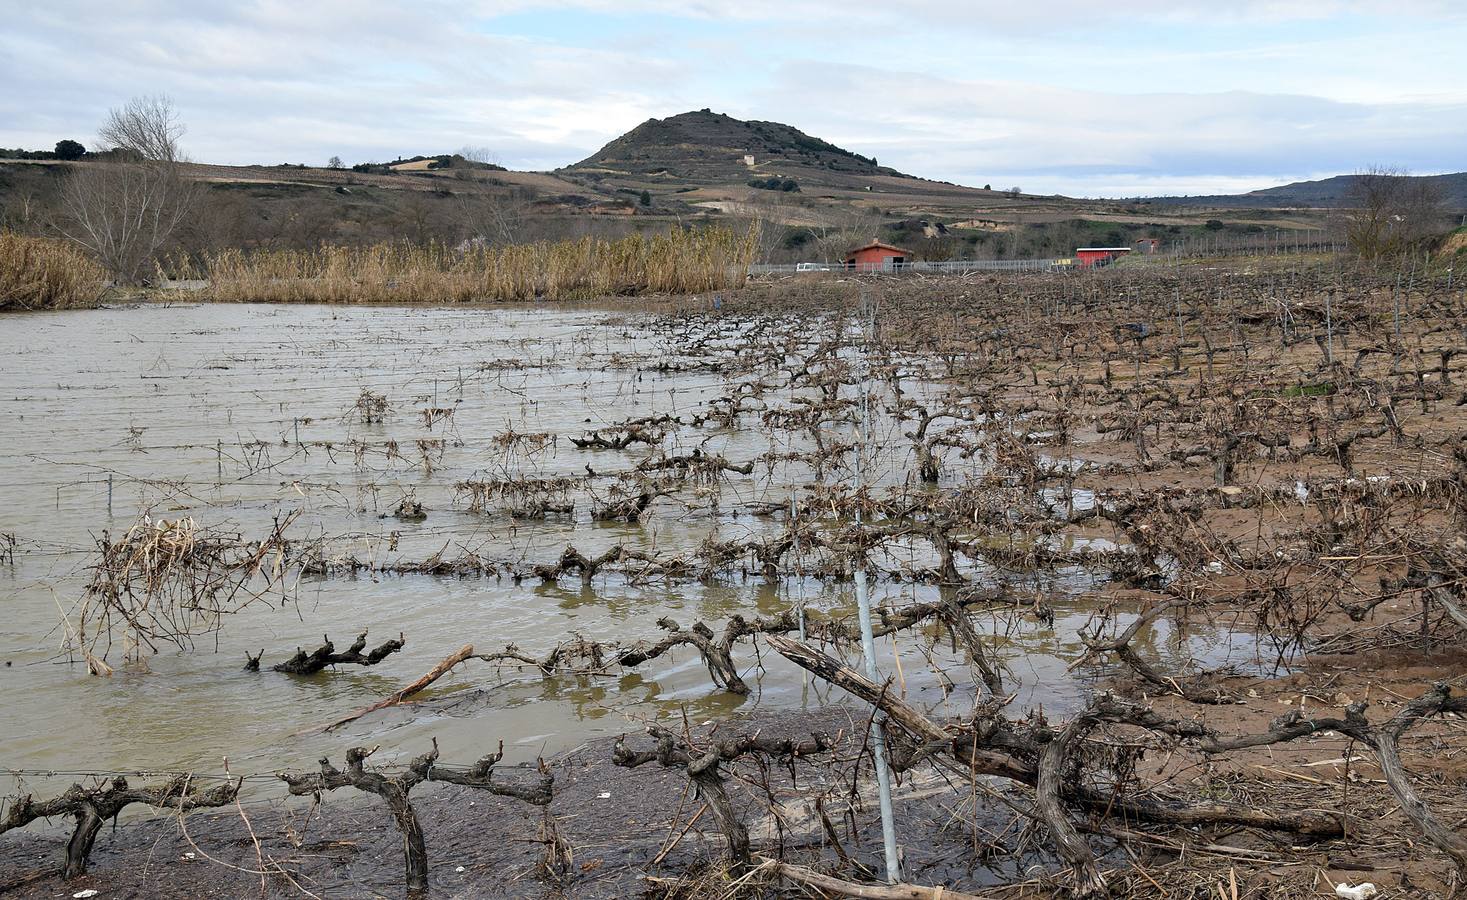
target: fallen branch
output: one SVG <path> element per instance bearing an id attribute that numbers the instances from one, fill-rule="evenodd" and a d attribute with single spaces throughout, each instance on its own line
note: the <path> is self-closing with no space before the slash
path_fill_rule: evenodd
<path id="1" fill-rule="evenodd" d="M 356 720 L 375 711 L 402 703 L 406 699 L 418 693 L 446 674 L 455 666 L 473 655 L 473 645 L 464 646 L 437 664 L 433 669 L 415 681 L 396 692 L 339 720 L 324 726 L 320 731 L 330 731 Z M 309 729 L 298 734 L 309 733 L 318 729 Z"/>
<path id="2" fill-rule="evenodd" d="M 942 887 L 931 887 L 902 883 L 881 885 L 856 883 L 820 873 L 810 868 L 787 863 L 761 856 L 757 858 L 762 865 L 773 868 L 781 877 L 831 893 L 868 900 L 987 900 L 987 898 Z"/>

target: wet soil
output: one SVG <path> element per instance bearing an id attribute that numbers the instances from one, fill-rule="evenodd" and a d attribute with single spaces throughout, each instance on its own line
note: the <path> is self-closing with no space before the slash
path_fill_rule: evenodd
<path id="1" fill-rule="evenodd" d="M 606 898 L 676 895 L 678 882 L 696 883 L 711 865 L 718 871 L 726 845 L 680 769 L 666 769 L 653 762 L 631 770 L 613 765 L 610 739 L 599 739 L 547 762 L 555 777 L 555 798 L 548 810 L 574 854 L 568 871 L 555 877 L 543 873 L 542 810 L 520 802 L 450 785 L 424 784 L 411 794 L 426 834 L 432 892 L 437 897 L 564 897 Z M 325 795 L 317 806 L 308 798 L 263 802 L 189 815 L 182 830 L 176 816 L 165 814 L 103 831 L 86 875 L 65 883 L 57 876 L 67 833 L 60 827 L 7 834 L 6 854 L 0 855 L 0 896 L 50 899 L 93 888 L 101 899 L 261 896 L 261 859 L 275 872 L 264 879 L 264 897 L 400 897 L 403 893 L 402 843 L 384 804 L 346 789 Z M 974 842 L 1004 829 L 1006 818 L 989 810 L 975 818 L 948 781 L 914 771 L 895 788 L 895 809 L 909 878 L 940 883 L 990 884 L 1022 877 L 1017 862 L 996 860 L 992 870 L 975 861 Z M 809 864 L 838 857 L 828 833 L 794 791 L 838 777 L 825 759 L 765 769 L 741 760 L 728 782 L 758 851 Z M 869 721 L 839 708 L 767 715 L 689 728 L 695 739 L 758 730 L 763 736 L 805 738 L 818 731 L 836 738 L 836 759 L 858 758 Z M 881 838 L 868 761 L 857 776 L 858 793 L 826 806 L 843 853 L 872 872 L 882 870 Z M 503 781 L 528 776 L 528 768 L 506 767 L 495 771 Z M 787 804 L 779 824 L 768 814 L 770 797 Z M 644 747 L 651 739 L 633 733 L 627 743 Z M 1054 863 L 1040 852 L 1030 862 Z"/>

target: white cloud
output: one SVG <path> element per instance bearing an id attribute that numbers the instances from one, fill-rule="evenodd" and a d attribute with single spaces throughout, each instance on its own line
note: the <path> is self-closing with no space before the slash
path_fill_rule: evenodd
<path id="1" fill-rule="evenodd" d="M 1162 182 L 1187 192 L 1387 161 L 1425 170 L 1462 167 L 1457 148 L 1467 145 L 1467 95 L 1438 72 L 1467 37 L 1467 5 L 1454 0 L 1186 0 L 1103 15 L 1081 0 L 860 2 L 663 0 L 425 1 L 406 9 L 399 0 L 260 0 L 234 3 L 145 0 L 122 11 L 79 0 L 53 0 L 12 9 L 0 40 L 0 145 L 47 146 L 63 136 L 87 141 L 107 109 L 139 93 L 173 94 L 190 128 L 185 148 L 200 160 L 224 162 L 318 162 L 335 153 L 353 161 L 485 144 L 511 166 L 547 168 L 570 163 L 647 118 L 708 106 L 743 116 L 781 120 L 916 174 L 968 183 L 1020 181 L 1027 188 L 1088 193 Z M 1193 24 L 1247 23 L 1224 42 Z M 543 22 L 533 35 L 512 33 L 512 23 Z"/>
<path id="2" fill-rule="evenodd" d="M 1020 83 L 968 81 L 863 66 L 791 65 L 784 67 L 764 99 L 776 115 L 790 116 L 807 109 L 807 128 L 837 143 L 850 144 L 900 169 L 962 183 L 990 183 L 1021 179 L 1044 192 L 1068 189 L 1088 178 L 1100 183 L 1137 185 L 1168 176 L 1188 193 L 1205 193 L 1221 179 L 1264 186 L 1274 177 L 1305 171 L 1349 171 L 1373 162 L 1398 163 L 1422 172 L 1461 167 L 1460 148 L 1467 145 L 1467 105 L 1456 99 L 1389 104 L 1352 104 L 1305 96 L 1231 92 L 1203 94 L 1083 91 Z"/>

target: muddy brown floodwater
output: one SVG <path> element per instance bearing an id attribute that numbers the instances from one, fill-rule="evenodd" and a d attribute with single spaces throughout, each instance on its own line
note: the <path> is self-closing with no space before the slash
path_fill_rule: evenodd
<path id="1" fill-rule="evenodd" d="M 566 439 L 632 417 L 687 413 L 728 390 L 719 372 L 676 365 L 652 314 L 558 307 L 436 309 L 148 305 L 6 318 L 0 325 L 1 532 L 15 536 L 15 551 L 0 562 L 0 673 L 8 700 L 0 708 L 0 758 L 8 788 L 50 795 L 76 780 L 71 773 L 148 770 L 251 774 L 304 768 L 355 745 L 382 745 L 374 763 L 401 762 L 437 738 L 446 760 L 470 761 L 504 740 L 507 762 L 527 761 L 669 716 L 709 722 L 732 714 L 851 703 L 841 692 L 815 686 L 782 657 L 735 649 L 753 691 L 747 698 L 716 689 L 698 655 L 685 647 L 631 672 L 543 680 L 470 662 L 439 681 L 413 703 L 371 715 L 328 735 L 311 730 L 396 690 L 465 642 L 486 653 L 511 644 L 537 655 L 575 634 L 625 644 L 659 636 L 656 619 L 721 621 L 733 613 L 776 615 L 802 602 L 815 614 L 849 616 L 854 602 L 848 584 L 791 576 L 771 583 L 753 575 L 705 583 L 635 584 L 618 574 L 549 584 L 503 576 L 449 577 L 371 573 L 293 578 L 293 591 L 252 602 L 186 651 L 166 646 L 131 663 L 120 643 L 107 656 L 115 674 L 99 678 L 63 647 L 102 532 L 121 533 L 145 515 L 259 537 L 291 512 L 290 536 L 322 541 L 327 557 L 386 562 L 466 555 L 530 564 L 554 561 L 568 544 L 589 554 L 617 544 L 663 553 L 772 527 L 741 510 L 754 499 L 785 502 L 813 480 L 804 468 L 773 466 L 728 479 L 716 509 L 688 494 L 661 498 L 641 523 L 595 523 L 581 501 L 573 513 L 528 520 L 471 508 L 454 485 L 480 478 L 576 476 L 630 467 L 650 449 L 580 451 Z M 1092 611 L 1081 596 L 1091 576 L 1026 576 L 1060 592 L 1053 626 L 1031 627 L 999 646 L 998 658 L 1017 675 L 1018 708 L 1073 709 L 1098 671 L 1066 668 L 1082 652 L 1075 635 Z M 965 710 L 973 692 L 965 670 L 949 693 L 908 632 L 880 645 L 882 670 L 898 672 L 907 698 L 947 714 Z M 341 649 L 364 629 L 371 644 L 403 633 L 407 647 L 373 668 L 345 666 L 303 678 L 268 671 L 298 648 L 313 649 L 327 633 Z M 1177 641 L 1160 621 L 1152 651 L 1172 671 L 1186 664 L 1254 666 L 1251 638 L 1204 626 Z M 661 444 L 664 450 L 701 448 L 736 462 L 792 448 L 789 433 L 705 426 L 676 428 Z M 936 597 L 935 587 L 877 581 L 873 600 L 893 605 Z M 911 467 L 904 441 L 871 468 L 873 480 L 898 479 Z M 387 398 L 384 421 L 366 423 L 355 406 L 364 391 Z M 417 522 L 392 515 L 404 498 L 421 503 L 427 515 Z M 510 433 L 555 435 L 547 447 L 503 440 Z M 958 671 L 963 662 L 939 642 L 936 665 Z M 264 672 L 244 672 L 245 656 L 264 649 Z M 958 461 L 956 477 L 971 475 L 979 463 Z"/>

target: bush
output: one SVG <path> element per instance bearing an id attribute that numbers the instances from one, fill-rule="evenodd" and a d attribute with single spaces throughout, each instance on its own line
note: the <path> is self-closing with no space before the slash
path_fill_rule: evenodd
<path id="1" fill-rule="evenodd" d="M 85 146 L 75 140 L 64 139 L 56 143 L 54 153 L 56 160 L 71 161 L 81 159 L 86 153 Z"/>
<path id="2" fill-rule="evenodd" d="M 0 159 L 39 160 L 48 160 L 56 158 L 54 151 L 31 151 L 19 148 L 13 149 L 0 148 Z"/>
<path id="3" fill-rule="evenodd" d="M 800 188 L 793 179 L 782 179 L 772 176 L 764 179 L 753 179 L 749 181 L 748 185 L 757 189 L 774 191 L 791 192 L 799 192 Z"/>
<path id="4" fill-rule="evenodd" d="M 104 276 L 100 267 L 73 245 L 58 240 L 25 236 L 7 232 L 0 232 L 0 310 L 31 310 L 85 307 L 95 305 L 103 290 Z"/>

